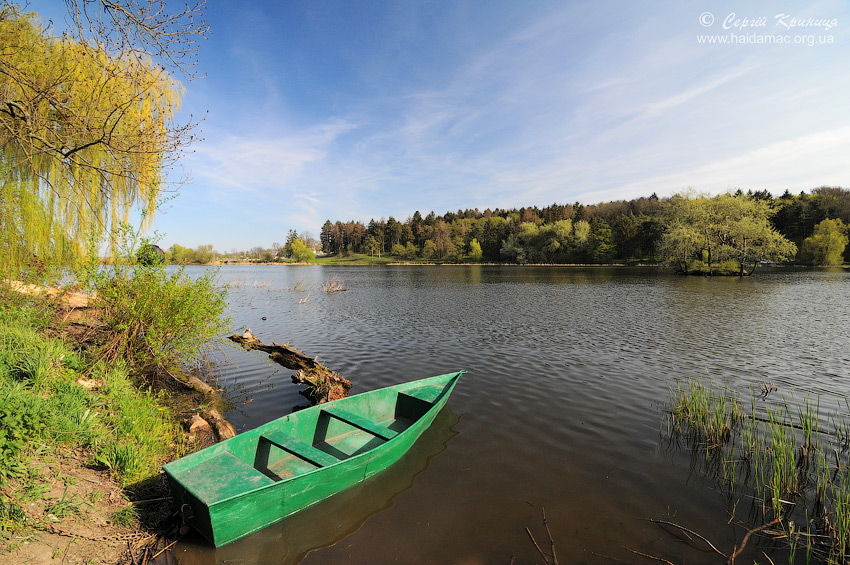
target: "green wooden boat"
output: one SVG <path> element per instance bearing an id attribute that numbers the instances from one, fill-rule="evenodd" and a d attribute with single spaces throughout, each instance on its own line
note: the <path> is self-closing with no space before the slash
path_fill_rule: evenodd
<path id="1" fill-rule="evenodd" d="M 445 403 L 464 370 L 376 390 L 312 407 L 290 414 L 163 466 L 175 501 L 187 523 L 218 547 L 231 542 L 300 511 L 373 476 L 396 462 L 430 425 Z"/>

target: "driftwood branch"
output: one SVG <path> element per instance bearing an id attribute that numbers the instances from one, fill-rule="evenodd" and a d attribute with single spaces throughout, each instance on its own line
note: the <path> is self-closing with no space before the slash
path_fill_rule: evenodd
<path id="1" fill-rule="evenodd" d="M 540 547 L 529 528 L 525 528 L 527 533 L 538 552 L 544 560 L 547 565 L 558 565 L 558 561 L 555 548 L 555 543 L 550 531 L 547 518 L 545 514 L 545 508 L 542 508 L 543 521 L 550 544 L 551 555 L 547 555 Z"/>
<path id="2" fill-rule="evenodd" d="M 346 397 L 351 387 L 351 382 L 307 355 L 285 343 L 281 345 L 275 342 L 271 345 L 264 344 L 248 329 L 242 334 L 236 334 L 229 336 L 231 340 L 242 345 L 245 349 L 262 351 L 268 353 L 271 360 L 287 368 L 298 370 L 292 377 L 293 383 L 306 385 L 307 389 L 301 393 L 314 404 L 320 404 L 327 401 Z"/>
<path id="3" fill-rule="evenodd" d="M 255 336 L 254 336 L 249 328 L 242 334 L 233 334 L 229 339 L 242 345 L 245 349 L 262 351 L 268 353 L 271 360 L 287 368 L 295 370 L 322 367 L 322 365 L 302 352 L 292 347 L 287 343 L 280 345 L 275 342 L 271 345 L 264 344 Z"/>
<path id="4" fill-rule="evenodd" d="M 650 522 L 660 525 L 665 525 L 677 528 L 687 535 L 690 534 L 697 537 L 707 544 L 711 549 L 724 558 L 729 558 L 710 542 L 707 538 L 692 530 L 678 524 L 669 521 L 649 519 Z"/>
<path id="5" fill-rule="evenodd" d="M 739 546 L 735 548 L 729 560 L 729 565 L 734 565 L 736 557 L 742 553 L 752 535 L 768 528 L 780 522 L 781 518 L 777 518 L 770 522 L 750 530 L 747 532 Z"/>

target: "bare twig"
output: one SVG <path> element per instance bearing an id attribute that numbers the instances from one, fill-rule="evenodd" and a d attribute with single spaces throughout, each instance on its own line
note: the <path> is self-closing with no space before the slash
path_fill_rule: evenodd
<path id="1" fill-rule="evenodd" d="M 767 528 L 780 522 L 781 518 L 777 518 L 777 519 L 756 528 L 749 530 L 744 537 L 739 547 L 736 548 L 729 559 L 729 565 L 734 565 L 735 559 L 744 549 L 750 538 L 752 534 L 759 532 Z"/>
<path id="2" fill-rule="evenodd" d="M 161 550 L 151 557 L 152 560 L 156 560 L 157 557 L 164 552 L 169 549 L 179 541 L 179 538 L 167 545 Z"/>
<path id="3" fill-rule="evenodd" d="M 343 291 L 347 290 L 344 286 L 341 280 L 336 277 L 332 277 L 330 280 L 326 281 L 321 290 L 327 293 L 331 293 Z"/>
<path id="4" fill-rule="evenodd" d="M 547 518 L 545 514 L 545 508 L 541 506 L 543 518 L 543 522 L 550 542 L 550 546 L 553 562 L 554 565 L 558 565 L 558 561 L 555 548 L 555 543 L 550 531 Z"/>
<path id="5" fill-rule="evenodd" d="M 549 559 L 539 546 L 536 541 L 533 535 L 530 531 L 528 527 L 525 528 L 525 529 L 535 547 L 542 557 L 547 564 L 549 563 Z"/>
<path id="6" fill-rule="evenodd" d="M 654 556 L 637 551 L 629 548 L 624 548 L 635 554 L 668 564 L 669 565 L 676 565 L 670 561 L 666 559 Z"/>
<path id="7" fill-rule="evenodd" d="M 657 524 L 664 525 L 668 525 L 677 528 L 682 531 L 686 533 L 691 534 L 699 538 L 703 541 L 713 550 L 720 555 L 724 557 L 728 558 L 728 556 L 715 547 L 708 539 L 694 531 L 687 528 L 678 524 L 672 522 L 652 519 L 649 519 L 649 521 Z"/>
<path id="8" fill-rule="evenodd" d="M 545 508 L 542 507 L 543 521 L 550 543 L 551 553 L 551 557 L 545 554 L 536 541 L 530 530 L 526 527 L 526 531 L 535 547 L 547 565 L 558 565 L 557 555 L 555 549 L 555 544 L 548 525 L 548 520 L 545 514 Z"/>

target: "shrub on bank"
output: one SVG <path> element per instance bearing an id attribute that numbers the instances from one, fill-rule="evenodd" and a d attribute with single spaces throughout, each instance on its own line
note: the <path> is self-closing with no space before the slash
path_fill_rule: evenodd
<path id="1" fill-rule="evenodd" d="M 91 256 L 77 277 L 94 293 L 94 305 L 105 330 L 100 337 L 101 357 L 107 361 L 124 360 L 134 372 L 160 370 L 176 363 L 187 363 L 202 355 L 211 342 L 221 341 L 228 332 L 230 321 L 225 315 L 227 287 L 221 288 L 215 284 L 216 271 L 209 271 L 201 277 L 193 279 L 186 275 L 184 267 L 170 273 L 164 265 L 139 260 L 139 249 L 151 248 L 152 243 L 139 237 L 129 226 L 124 225 L 114 234 L 113 265 L 107 268 L 101 267 L 99 257 Z"/>

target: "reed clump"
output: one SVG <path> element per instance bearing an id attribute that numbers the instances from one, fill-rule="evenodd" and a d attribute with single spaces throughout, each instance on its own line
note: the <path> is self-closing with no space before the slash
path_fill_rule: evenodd
<path id="1" fill-rule="evenodd" d="M 843 415 L 829 415 L 832 426 L 821 426 L 819 403 L 812 404 L 808 397 L 796 409 L 786 400 L 767 402 L 764 397 L 777 390 L 771 386 L 752 396 L 747 410 L 738 395 L 695 379 L 671 391 L 672 401 L 667 427 L 668 440 L 686 443 L 691 450 L 695 461 L 705 473 L 718 479 L 732 500 L 733 514 L 740 501 L 752 501 L 748 518 L 751 527 L 759 530 L 759 534 L 770 536 L 787 550 L 792 559 L 804 553 L 806 563 L 845 563 L 850 556 L 850 426 Z"/>
<path id="2" fill-rule="evenodd" d="M 347 290 L 344 286 L 341 280 L 336 277 L 332 277 L 332 278 L 325 282 L 321 289 L 323 292 L 330 293 L 339 292 Z"/>

